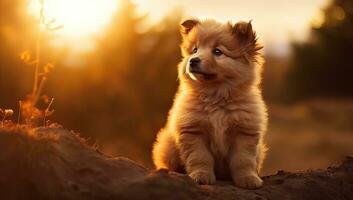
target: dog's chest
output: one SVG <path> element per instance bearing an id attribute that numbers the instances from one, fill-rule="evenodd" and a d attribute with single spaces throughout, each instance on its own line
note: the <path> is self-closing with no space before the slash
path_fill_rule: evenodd
<path id="1" fill-rule="evenodd" d="M 210 148 L 213 154 L 217 155 L 218 156 L 224 157 L 228 154 L 229 146 L 230 146 L 228 141 L 227 140 L 228 136 L 227 135 L 227 130 L 228 130 L 231 119 L 231 115 L 228 113 L 223 109 L 217 109 L 215 110 L 214 110 L 208 114 L 208 122 L 212 128 L 209 133 L 210 135 Z"/>

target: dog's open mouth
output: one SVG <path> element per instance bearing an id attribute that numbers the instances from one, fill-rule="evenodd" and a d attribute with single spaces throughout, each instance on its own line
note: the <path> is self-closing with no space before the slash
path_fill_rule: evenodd
<path id="1" fill-rule="evenodd" d="M 195 74 L 202 75 L 203 78 L 207 80 L 211 80 L 216 78 L 216 74 L 208 73 L 196 70 L 190 70 L 190 73 Z"/>

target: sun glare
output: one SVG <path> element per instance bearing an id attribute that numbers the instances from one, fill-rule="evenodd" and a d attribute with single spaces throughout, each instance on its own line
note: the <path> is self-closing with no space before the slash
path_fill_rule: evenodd
<path id="1" fill-rule="evenodd" d="M 77 38 L 81 37 L 95 34 L 100 33 L 104 26 L 108 24 L 114 12 L 117 8 L 118 4 L 118 0 L 45 0 L 45 16 L 50 19 L 55 18 L 58 25 L 63 25 L 64 27 L 55 33 L 59 35 L 68 38 Z M 38 13 L 39 5 L 38 0 L 32 0 L 30 7 L 30 11 L 34 14 Z"/>

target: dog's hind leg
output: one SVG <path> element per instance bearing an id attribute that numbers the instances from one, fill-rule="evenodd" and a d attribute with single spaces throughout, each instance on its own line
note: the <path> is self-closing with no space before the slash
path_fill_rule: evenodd
<path id="1" fill-rule="evenodd" d="M 171 170 L 171 171 L 184 172 L 183 168 L 184 168 L 181 162 L 179 151 L 177 148 L 175 139 L 172 133 L 170 132 L 166 129 L 162 129 L 157 135 L 157 139 L 153 147 L 152 155 L 154 164 L 157 170 L 158 169 L 165 168 Z"/>

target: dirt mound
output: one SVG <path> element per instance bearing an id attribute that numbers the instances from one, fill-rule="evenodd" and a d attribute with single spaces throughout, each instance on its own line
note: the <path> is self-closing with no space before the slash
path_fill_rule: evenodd
<path id="1" fill-rule="evenodd" d="M 252 199 L 256 200 L 265 199 L 277 200 L 290 199 L 322 199 L 342 200 L 353 199 L 353 157 L 349 157 L 338 167 L 330 167 L 326 170 L 319 170 L 295 173 L 280 171 L 274 175 L 263 177 L 265 183 L 263 188 L 255 190 L 247 190 L 234 187 L 231 182 L 219 182 L 212 186 L 201 186 L 195 183 L 186 175 L 165 171 L 151 171 L 126 158 L 112 158 L 104 155 L 95 149 L 86 145 L 85 141 L 73 133 L 57 127 L 41 128 L 30 130 L 13 128 L 7 129 L 0 129 L 0 199 L 139 199 L 143 200 L 152 199 L 168 199 L 172 200 L 189 199 L 223 199 Z"/>

